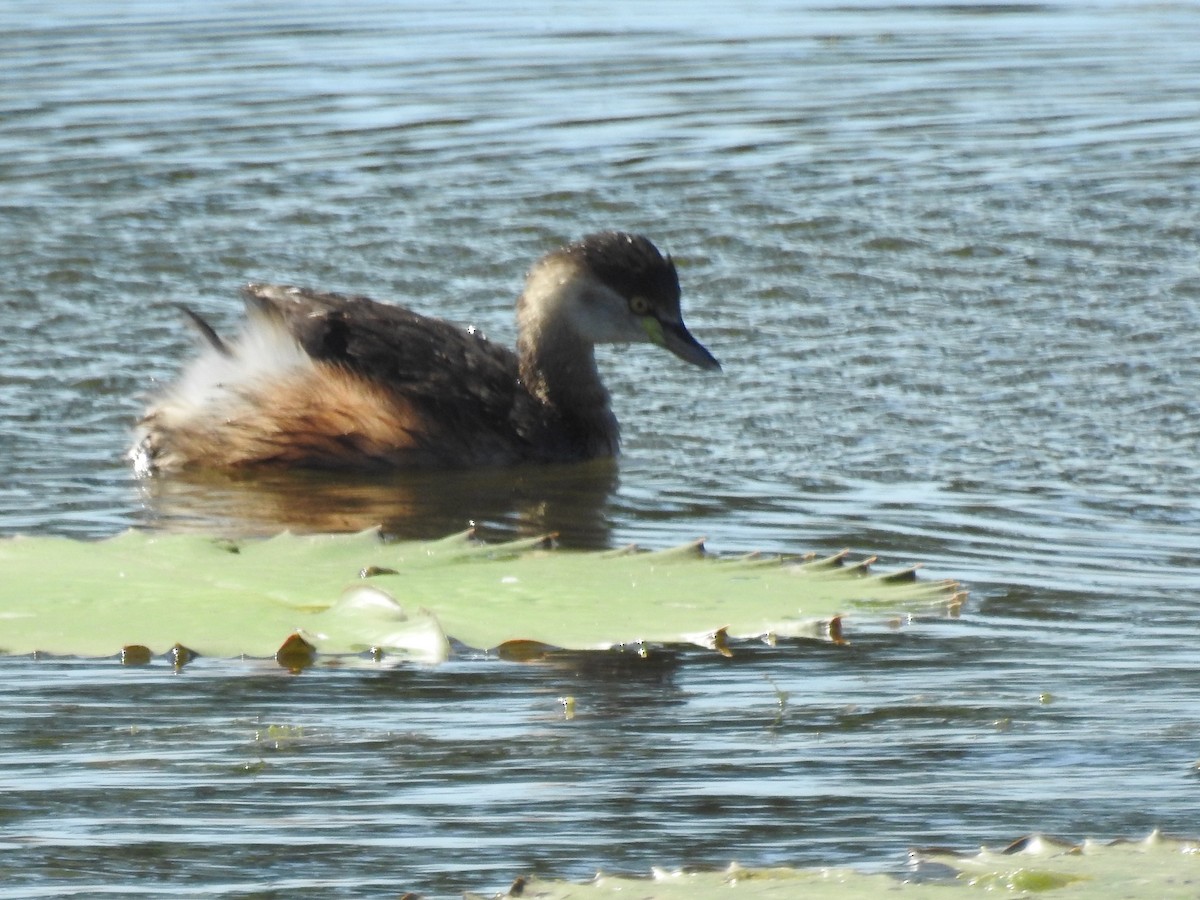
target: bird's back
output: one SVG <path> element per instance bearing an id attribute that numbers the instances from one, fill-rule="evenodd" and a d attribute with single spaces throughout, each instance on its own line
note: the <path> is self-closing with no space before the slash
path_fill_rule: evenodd
<path id="1" fill-rule="evenodd" d="M 249 315 L 246 331 L 227 345 L 208 330 L 211 347 L 187 369 L 179 384 L 150 409 L 142 424 L 143 436 L 135 450 L 143 469 L 275 465 L 354 469 L 475 466 L 570 456 L 551 414 L 520 386 L 516 354 L 472 331 L 398 307 L 359 297 L 283 286 L 250 284 L 243 291 Z"/>

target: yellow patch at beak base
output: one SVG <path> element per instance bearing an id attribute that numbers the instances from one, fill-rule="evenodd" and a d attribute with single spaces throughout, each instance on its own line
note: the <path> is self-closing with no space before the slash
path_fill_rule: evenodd
<path id="1" fill-rule="evenodd" d="M 644 316 L 640 318 L 640 323 L 650 342 L 659 346 L 665 346 L 665 338 L 662 326 L 658 320 L 652 316 Z"/>

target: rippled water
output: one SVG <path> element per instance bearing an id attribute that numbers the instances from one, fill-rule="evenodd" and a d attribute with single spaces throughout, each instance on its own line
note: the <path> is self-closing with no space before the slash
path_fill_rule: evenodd
<path id="1" fill-rule="evenodd" d="M 819 5 L 766 2 L 714 10 L 674 1 L 635 11 L 588 3 L 518 9 L 388 2 L 179 4 L 11 0 L 0 9 L 0 324 L 0 532 L 103 536 L 131 526 L 231 532 L 353 528 L 379 521 L 406 537 L 443 534 L 476 520 L 488 535 L 555 529 L 569 546 L 670 545 L 706 533 L 714 550 L 853 550 L 967 581 L 973 596 L 960 620 L 857 624 L 850 648 L 794 647 L 727 662 L 690 653 L 659 666 L 532 668 L 466 658 L 436 670 L 283 674 L 203 659 L 179 675 L 99 663 L 0 660 L 0 896 L 100 892 L 107 884 L 178 896 L 496 890 L 521 871 L 571 877 L 668 865 L 846 862 L 898 870 L 910 845 L 999 843 L 1036 828 L 1072 838 L 1197 830 L 1200 675 L 1195 656 L 1200 590 L 1200 356 L 1198 7 L 1192 4 Z M 228 330 L 238 319 L 236 285 L 245 280 L 293 281 L 399 300 L 512 341 L 511 305 L 529 261 L 559 242 L 605 226 L 643 230 L 679 261 L 689 325 L 726 366 L 709 377 L 645 347 L 600 354 L 626 440 L 618 466 L 339 482 L 309 478 L 135 482 L 120 456 L 148 390 L 175 372 L 192 343 L 171 302 L 186 301 Z M 557 697 L 571 693 L 580 715 L 565 722 Z"/>

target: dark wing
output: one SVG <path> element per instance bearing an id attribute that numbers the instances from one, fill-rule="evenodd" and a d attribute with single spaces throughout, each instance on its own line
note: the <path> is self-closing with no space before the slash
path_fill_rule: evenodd
<path id="1" fill-rule="evenodd" d="M 288 286 L 251 284 L 242 289 L 249 310 L 277 321 L 290 332 L 307 354 L 316 360 L 341 367 L 399 395 L 441 426 L 440 442 L 453 435 L 488 442 L 487 433 L 513 440 L 531 437 L 525 421 L 533 411 L 529 407 L 533 400 L 519 383 L 517 356 L 510 350 L 448 322 L 364 297 L 312 291 Z"/>

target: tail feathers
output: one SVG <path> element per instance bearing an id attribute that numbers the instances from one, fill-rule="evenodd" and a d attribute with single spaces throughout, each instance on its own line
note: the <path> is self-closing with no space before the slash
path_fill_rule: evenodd
<path id="1" fill-rule="evenodd" d="M 428 432 L 428 425 L 415 407 L 340 368 L 320 365 L 284 373 L 228 382 L 207 393 L 168 392 L 141 420 L 135 445 L 129 453 L 137 474 L 205 467 L 232 469 L 266 466 L 375 470 L 415 465 L 438 466 L 441 457 L 428 449 L 421 437 Z"/>
<path id="2" fill-rule="evenodd" d="M 225 357 L 231 357 L 232 353 L 228 346 L 211 325 L 197 313 L 183 304 L 174 304 L 178 309 L 187 316 L 191 324 L 213 349 Z"/>

